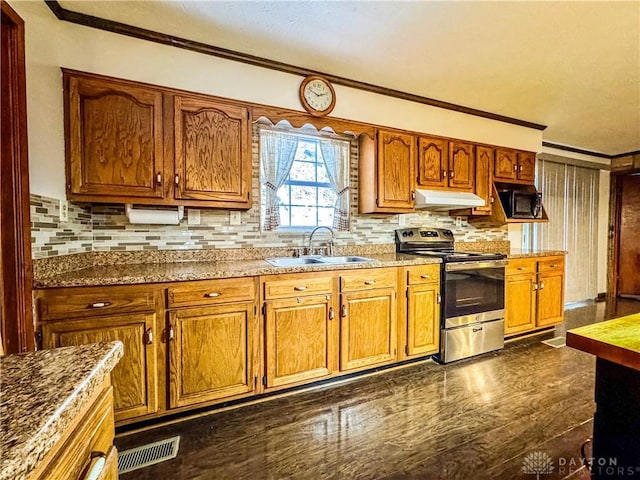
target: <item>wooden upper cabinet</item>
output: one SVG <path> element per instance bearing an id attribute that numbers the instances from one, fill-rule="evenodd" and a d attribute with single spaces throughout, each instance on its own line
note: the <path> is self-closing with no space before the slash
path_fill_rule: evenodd
<path id="1" fill-rule="evenodd" d="M 236 206 L 246 208 L 250 207 L 251 167 L 251 141 L 248 109 L 242 106 L 232 105 L 200 98 L 175 95 L 174 100 L 174 121 L 175 199 L 207 201 L 210 206 L 212 202 L 219 202 L 221 206 Z"/>
<path id="2" fill-rule="evenodd" d="M 507 181 L 516 179 L 517 159 L 517 152 L 511 149 L 497 148 L 495 152 L 494 175 L 494 180 L 505 180 Z"/>
<path id="3" fill-rule="evenodd" d="M 428 137 L 419 137 L 418 148 L 418 175 L 417 179 L 418 185 L 430 188 L 447 188 L 449 152 L 449 144 L 448 140 Z"/>
<path id="4" fill-rule="evenodd" d="M 500 148 L 496 148 L 495 152 L 494 175 L 494 180 L 526 184 L 533 184 L 535 177 L 535 152 L 519 151 L 511 149 Z"/>
<path id="5" fill-rule="evenodd" d="M 476 146 L 475 177 L 475 194 L 482 198 L 485 202 L 485 206 L 477 207 L 473 208 L 473 214 L 477 215 L 482 214 L 491 214 L 492 208 L 492 187 L 493 179 L 492 172 L 494 160 L 494 149 L 490 147 L 480 146 Z"/>
<path id="6" fill-rule="evenodd" d="M 163 185 L 164 165 L 163 142 L 163 119 L 162 92 L 151 88 L 113 80 L 75 76 L 64 70 L 65 100 L 65 118 L 67 138 L 67 194 L 70 199 L 87 200 L 91 197 L 143 197 L 160 198 L 164 196 Z"/>
<path id="7" fill-rule="evenodd" d="M 414 209 L 414 190 L 416 142 L 415 136 L 398 132 L 379 130 L 378 135 L 377 181 L 378 187 L 378 206 L 383 208 Z"/>
<path id="8" fill-rule="evenodd" d="M 473 191 L 474 187 L 475 157 L 475 146 L 469 143 L 457 142 L 450 142 L 449 149 L 449 176 L 448 180 L 450 189 Z"/>

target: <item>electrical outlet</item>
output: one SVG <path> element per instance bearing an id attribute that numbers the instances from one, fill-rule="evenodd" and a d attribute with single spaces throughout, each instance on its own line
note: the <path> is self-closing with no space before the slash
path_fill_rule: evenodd
<path id="1" fill-rule="evenodd" d="M 189 209 L 188 210 L 188 215 L 187 222 L 188 220 L 188 225 L 200 225 L 201 223 L 201 217 L 200 210 L 198 209 L 191 208 Z"/>
<path id="2" fill-rule="evenodd" d="M 241 212 L 239 211 L 230 211 L 229 214 L 229 224 L 232 225 L 241 225 Z"/>
<path id="3" fill-rule="evenodd" d="M 455 219 L 455 226 L 457 227 L 461 227 L 463 222 L 463 217 L 459 216 L 456 216 Z"/>
<path id="4" fill-rule="evenodd" d="M 68 201 L 64 200 L 59 200 L 59 220 L 62 222 L 67 222 L 69 219 L 69 210 Z"/>

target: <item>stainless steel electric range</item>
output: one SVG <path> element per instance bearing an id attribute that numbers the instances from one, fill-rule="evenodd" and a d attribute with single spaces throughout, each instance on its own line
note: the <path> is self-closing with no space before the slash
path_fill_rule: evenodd
<path id="1" fill-rule="evenodd" d="M 442 363 L 446 363 L 503 348 L 504 344 L 504 316 L 506 255 L 495 253 L 455 252 L 454 247 L 454 236 L 450 230 L 423 227 L 396 230 L 396 251 L 410 255 L 434 257 L 442 259 L 441 272 L 441 295 L 442 299 L 441 318 L 440 352 L 435 358 Z"/>

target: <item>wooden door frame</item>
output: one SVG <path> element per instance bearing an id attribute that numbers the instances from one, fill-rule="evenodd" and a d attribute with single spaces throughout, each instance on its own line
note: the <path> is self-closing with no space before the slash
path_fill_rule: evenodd
<path id="1" fill-rule="evenodd" d="M 607 298 L 616 299 L 618 292 L 618 267 L 620 243 L 621 214 L 622 196 L 622 178 L 628 175 L 636 173 L 640 173 L 639 169 L 620 172 L 611 172 L 610 177 L 610 193 L 609 214 L 608 239 Z"/>
<path id="2" fill-rule="evenodd" d="M 0 241 L 2 248 L 1 268 L 2 294 L 0 301 L 0 324 L 4 349 L 7 354 L 29 351 L 35 348 L 32 306 L 32 273 L 28 160 L 24 22 L 14 10 L 4 1 L 0 1 L 2 24 L 3 47 L 4 66 L 2 74 L 2 148 L 0 182 L 0 200 L 2 207 L 0 215 Z"/>

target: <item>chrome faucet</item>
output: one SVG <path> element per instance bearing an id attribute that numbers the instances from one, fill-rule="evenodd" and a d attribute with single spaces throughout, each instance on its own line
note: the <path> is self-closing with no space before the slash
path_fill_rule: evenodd
<path id="1" fill-rule="evenodd" d="M 308 250 L 307 248 L 309 254 L 313 254 L 312 245 L 313 237 L 316 232 L 321 229 L 327 230 L 330 234 L 330 239 L 327 244 L 328 248 L 328 252 L 329 256 L 334 256 L 334 239 L 335 233 L 333 229 L 329 227 L 323 226 L 319 226 L 312 230 L 310 235 L 308 245 Z"/>

